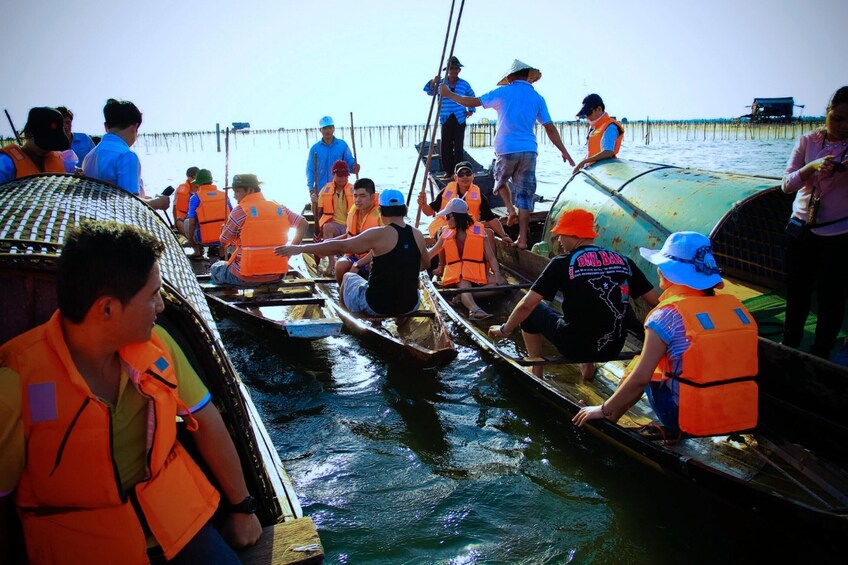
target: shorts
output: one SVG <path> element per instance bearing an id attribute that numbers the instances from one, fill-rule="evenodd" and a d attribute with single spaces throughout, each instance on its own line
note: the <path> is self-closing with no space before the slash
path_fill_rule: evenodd
<path id="1" fill-rule="evenodd" d="M 338 258 L 336 262 L 341 262 L 343 261 L 351 263 L 351 265 L 356 262 L 360 259 L 365 256 L 364 254 L 360 255 L 352 254 L 347 254 Z M 358 270 L 358 274 L 362 277 L 366 279 L 368 278 L 370 264 L 362 266 Z"/>
<path id="2" fill-rule="evenodd" d="M 537 154 L 533 152 L 518 152 L 497 156 L 494 172 L 495 176 L 495 186 L 501 186 L 511 179 L 512 183 L 511 193 L 515 207 L 532 212 L 534 210 L 536 186 L 536 180 L 535 171 Z"/>
<path id="3" fill-rule="evenodd" d="M 563 333 L 568 324 L 564 319 L 562 315 L 552 308 L 546 303 L 542 301 L 520 325 L 522 331 L 531 334 L 540 334 L 553 344 L 562 355 L 571 360 L 578 362 L 589 361 L 593 354 L 587 356 L 586 352 L 569 340 L 563 340 Z"/>
<path id="4" fill-rule="evenodd" d="M 246 280 L 234 274 L 228 265 L 226 261 L 218 261 L 210 266 L 210 279 L 212 283 L 221 285 L 240 286 L 248 287 L 275 282 L 281 279 L 282 276 L 275 277 L 272 275 L 257 277 L 258 280 Z"/>
<path id="5" fill-rule="evenodd" d="M 332 221 L 327 221 L 322 227 L 322 237 L 325 239 L 333 238 L 342 235 L 346 233 L 347 227 Z"/>
<path id="6" fill-rule="evenodd" d="M 343 298 L 346 308 L 351 312 L 356 313 L 361 312 L 373 316 L 379 315 L 368 305 L 365 297 L 368 286 L 368 281 L 356 273 L 349 272 L 344 275 L 342 284 L 343 286 Z"/>

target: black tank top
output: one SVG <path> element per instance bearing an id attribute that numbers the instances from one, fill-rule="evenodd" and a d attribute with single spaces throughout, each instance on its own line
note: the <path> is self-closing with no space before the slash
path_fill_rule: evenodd
<path id="1" fill-rule="evenodd" d="M 398 239 L 396 246 L 388 253 L 373 257 L 366 295 L 367 304 L 377 313 L 390 316 L 404 314 L 414 309 L 418 301 L 418 281 L 421 258 L 421 252 L 415 240 L 411 226 L 400 227 L 390 223 L 389 225 L 397 231 Z"/>

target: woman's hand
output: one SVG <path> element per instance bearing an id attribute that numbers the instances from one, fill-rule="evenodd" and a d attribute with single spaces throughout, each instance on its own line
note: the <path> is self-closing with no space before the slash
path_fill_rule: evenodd
<path id="1" fill-rule="evenodd" d="M 826 155 L 807 164 L 804 168 L 806 174 L 801 176 L 807 179 L 814 174 L 818 173 L 822 177 L 830 176 L 833 172 L 833 168 L 836 163 L 836 161 L 833 155 Z"/>
<path id="2" fill-rule="evenodd" d="M 579 412 L 572 418 L 572 423 L 581 428 L 587 421 L 606 418 L 602 404 L 597 406 L 590 406 L 581 408 Z"/>

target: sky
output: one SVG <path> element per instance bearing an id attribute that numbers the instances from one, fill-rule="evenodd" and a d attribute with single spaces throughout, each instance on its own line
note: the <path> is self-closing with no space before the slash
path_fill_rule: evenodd
<path id="1" fill-rule="evenodd" d="M 66 105 L 75 112 L 74 131 L 102 134 L 102 108 L 107 98 L 132 99 L 144 114 L 141 133 L 213 130 L 216 123 L 249 122 L 253 128 L 312 128 L 324 114 L 334 117 L 337 125 L 349 125 L 351 111 L 357 126 L 424 124 L 431 105 L 422 85 L 439 71 L 451 6 L 451 0 L 274 1 L 268 0 L 146 0 L 130 2 L 122 0 L 0 0 L 0 33 L 5 47 L 0 55 L 0 102 L 21 130 L 29 107 Z M 491 90 L 516 58 L 541 70 L 544 76 L 534 85 L 545 98 L 554 121 L 573 120 L 585 94 L 599 92 L 612 116 L 631 119 L 730 118 L 745 114 L 754 97 L 793 96 L 802 115 L 822 116 L 831 93 L 848 82 L 845 44 L 848 0 L 613 0 L 590 2 L 567 0 L 466 0 L 453 51 L 464 66 L 460 76 L 469 81 L 477 96 Z M 497 118 L 494 110 L 480 110 L 471 121 Z M 452 39 L 461 0 L 457 0 L 449 35 Z M 2 116 L 0 136 L 11 136 L 11 128 Z"/>

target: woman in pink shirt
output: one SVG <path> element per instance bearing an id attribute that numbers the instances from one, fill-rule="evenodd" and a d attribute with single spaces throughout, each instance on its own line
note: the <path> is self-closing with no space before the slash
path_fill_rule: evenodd
<path id="1" fill-rule="evenodd" d="M 848 85 L 835 92 L 827 108 L 825 128 L 801 136 L 789 160 L 782 186 L 784 192 L 795 195 L 792 214 L 787 230 L 789 238 L 787 250 L 787 298 L 786 317 L 782 344 L 792 347 L 799 347 L 810 307 L 812 294 L 815 290 L 818 306 L 818 319 L 811 353 L 825 358 L 829 357 L 843 321 L 848 285 L 848 156 Z"/>

